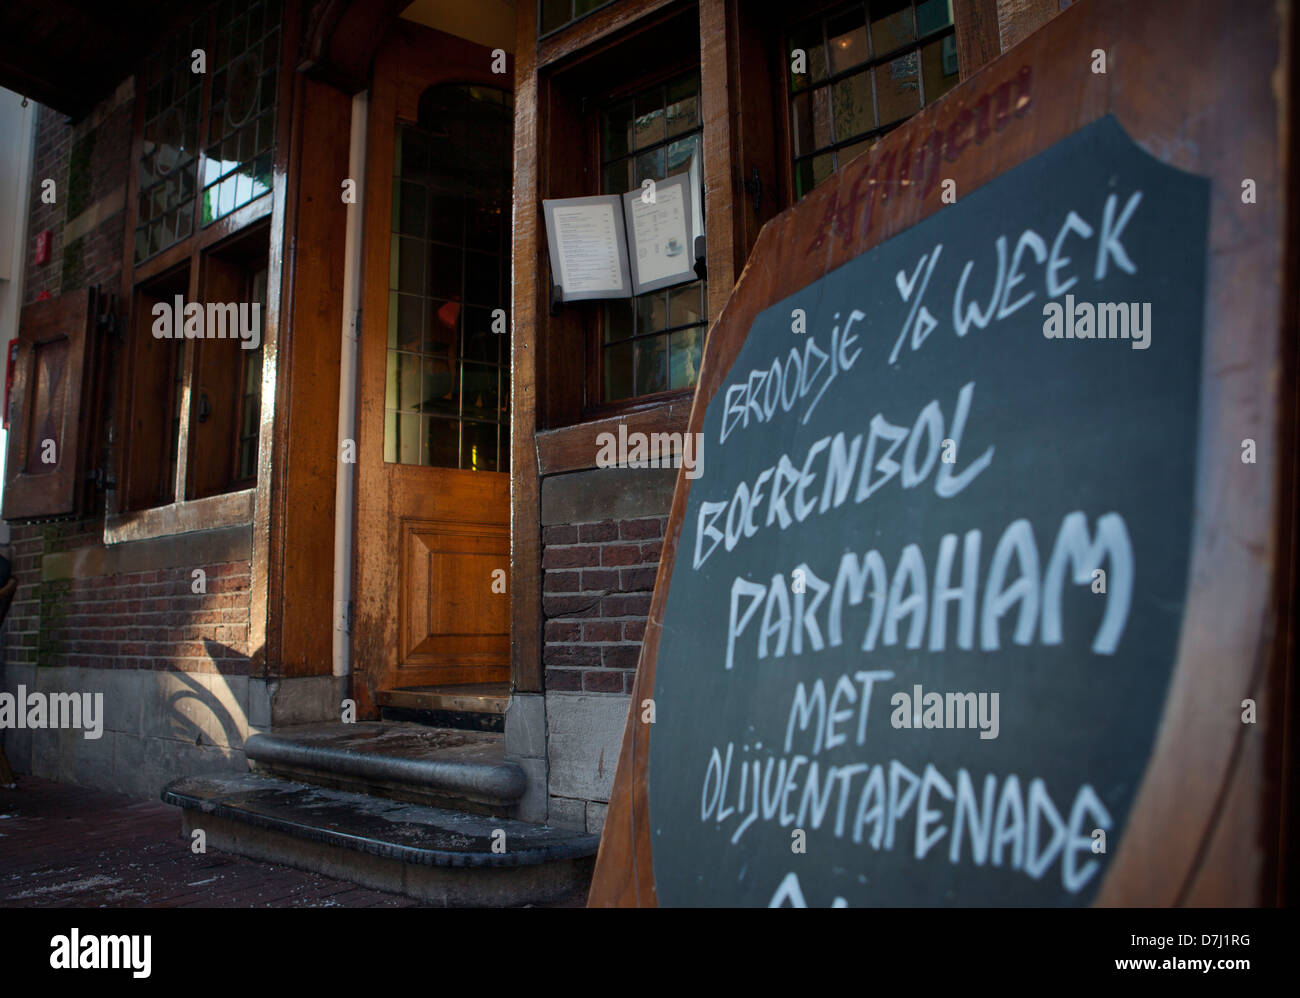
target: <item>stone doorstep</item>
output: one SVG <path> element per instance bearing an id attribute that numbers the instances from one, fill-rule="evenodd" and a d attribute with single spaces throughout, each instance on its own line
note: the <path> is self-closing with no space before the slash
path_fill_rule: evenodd
<path id="1" fill-rule="evenodd" d="M 391 722 L 328 723 L 292 727 L 248 737 L 243 750 L 257 771 L 296 780 L 427 804 L 465 803 L 475 810 L 502 811 L 515 805 L 527 790 L 527 778 L 521 767 L 504 759 L 504 736 L 498 733 L 431 728 L 422 725 Z"/>
<path id="2" fill-rule="evenodd" d="M 452 905 L 516 905 L 554 902 L 586 889 L 600 837 L 510 819 L 483 816 L 314 787 L 253 775 L 220 775 L 178 779 L 163 789 L 162 801 L 183 808 L 185 834 L 203 828 L 211 846 L 255 858 L 278 862 L 437 903 Z"/>

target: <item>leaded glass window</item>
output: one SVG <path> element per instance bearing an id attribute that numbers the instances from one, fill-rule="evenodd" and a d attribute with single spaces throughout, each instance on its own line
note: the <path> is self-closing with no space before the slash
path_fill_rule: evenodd
<path id="1" fill-rule="evenodd" d="M 193 230 L 195 186 L 203 76 L 191 71 L 191 52 L 206 45 L 206 19 L 199 19 L 178 33 L 153 56 L 144 73 L 149 82 L 144 95 L 145 121 L 140 163 L 137 225 L 134 252 L 137 263 L 189 236 Z"/>
<path id="2" fill-rule="evenodd" d="M 226 0 L 218 6 L 216 44 L 212 68 L 212 91 L 203 182 L 202 224 L 209 224 L 270 191 L 275 134 L 280 30 L 279 0 Z"/>
<path id="3" fill-rule="evenodd" d="M 697 380 L 707 325 L 707 289 L 704 280 L 650 292 L 625 300 L 612 300 L 603 304 L 602 365 L 602 401 L 611 402 L 694 386 Z M 699 73 L 694 70 L 610 105 L 601 115 L 602 192 L 622 194 L 639 188 L 644 179 L 660 180 L 689 171 L 692 157 L 700 152 L 702 127 L 699 108 Z"/>
<path id="4" fill-rule="evenodd" d="M 786 63 L 790 74 L 791 122 L 796 198 L 801 198 L 851 159 L 871 148 L 881 137 L 955 86 L 959 79 L 951 0 L 875 0 L 844 4 L 798 25 L 789 35 Z M 795 57 L 802 51 L 802 66 Z"/>
<path id="5" fill-rule="evenodd" d="M 196 224 L 206 226 L 271 191 L 275 141 L 280 40 L 281 0 L 223 0 L 164 44 L 148 61 L 142 73 L 145 113 L 140 162 L 134 259 L 138 263 L 193 235 Z M 202 51 L 202 72 L 197 71 L 196 51 Z"/>
<path id="6" fill-rule="evenodd" d="M 509 467 L 509 399 L 510 223 L 513 101 L 510 93 L 482 86 L 454 85 L 433 88 L 422 97 L 419 123 L 398 125 L 395 144 L 391 234 L 384 451 L 387 462 L 503 472 Z"/>

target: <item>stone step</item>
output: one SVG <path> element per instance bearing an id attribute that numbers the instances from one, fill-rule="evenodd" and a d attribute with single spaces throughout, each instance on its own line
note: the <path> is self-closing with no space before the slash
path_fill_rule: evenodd
<path id="1" fill-rule="evenodd" d="M 251 774 L 224 774 L 177 779 L 162 790 L 162 801 L 182 808 L 184 834 L 192 840 L 194 831 L 203 830 L 207 847 L 320 873 L 379 890 L 395 892 L 442 906 L 509 906 L 579 902 L 588 888 L 599 836 L 522 822 L 323 788 Z"/>
<path id="2" fill-rule="evenodd" d="M 271 733 L 251 735 L 245 742 L 245 752 L 254 772 L 324 787 L 485 814 L 506 815 L 513 813 L 525 791 L 527 782 L 523 769 L 504 758 L 504 736 L 500 733 L 433 728 L 418 724 L 394 722 L 330 723 L 285 727 Z"/>
<path id="3" fill-rule="evenodd" d="M 504 717 L 510 701 L 509 683 L 481 683 L 474 684 L 411 686 L 380 691 L 376 696 L 384 720 L 413 722 L 436 727 L 504 732 Z"/>

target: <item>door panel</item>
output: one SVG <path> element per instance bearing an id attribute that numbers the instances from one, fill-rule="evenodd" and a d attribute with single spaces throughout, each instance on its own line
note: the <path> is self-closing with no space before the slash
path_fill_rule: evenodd
<path id="1" fill-rule="evenodd" d="M 507 682 L 509 678 L 509 616 L 508 333 L 491 327 L 494 308 L 508 312 L 510 121 L 509 77 L 490 73 L 491 50 L 399 20 L 377 55 L 367 143 L 364 294 L 359 398 L 356 608 L 353 631 L 353 690 L 360 716 L 373 716 L 379 692 L 413 686 Z M 493 139 L 505 127 L 504 143 Z"/>
<path id="2" fill-rule="evenodd" d="M 401 590 L 403 603 L 399 618 L 403 623 L 399 668 L 408 674 L 427 669 L 475 665 L 498 665 L 508 653 L 508 604 L 492 592 L 493 573 L 502 569 L 509 555 L 509 538 L 507 525 L 405 519 L 401 522 L 404 541 Z M 419 680 L 401 685 L 421 684 Z"/>

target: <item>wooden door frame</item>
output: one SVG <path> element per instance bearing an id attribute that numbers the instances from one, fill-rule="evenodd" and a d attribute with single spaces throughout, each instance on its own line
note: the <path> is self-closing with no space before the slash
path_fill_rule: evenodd
<path id="1" fill-rule="evenodd" d="M 506 74 L 491 72 L 491 50 L 476 43 L 410 22 L 396 19 L 378 47 L 374 63 L 366 143 L 366 184 L 362 196 L 367 207 L 363 229 L 362 326 L 360 331 L 357 424 L 357 492 L 353 537 L 354 551 L 390 543 L 387 505 L 372 501 L 384 496 L 383 413 L 385 367 L 381 350 L 374 348 L 387 324 L 394 144 L 397 122 L 416 122 L 420 95 L 431 86 L 462 83 L 505 89 L 513 89 L 513 64 L 508 54 Z M 378 709 L 372 690 L 383 676 L 385 659 L 397 640 L 396 602 L 391 595 L 392 580 L 380 577 L 378 559 L 355 558 L 354 610 L 351 634 L 352 692 L 360 717 L 377 717 Z"/>

